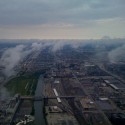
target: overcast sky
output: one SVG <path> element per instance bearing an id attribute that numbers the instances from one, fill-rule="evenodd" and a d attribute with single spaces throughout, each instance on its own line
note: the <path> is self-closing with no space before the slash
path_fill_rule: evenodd
<path id="1" fill-rule="evenodd" d="M 0 39 L 6 38 L 17 39 L 72 39 L 82 39 L 101 38 L 104 36 L 108 36 L 112 38 L 125 38 L 125 0 L 0 0 Z"/>

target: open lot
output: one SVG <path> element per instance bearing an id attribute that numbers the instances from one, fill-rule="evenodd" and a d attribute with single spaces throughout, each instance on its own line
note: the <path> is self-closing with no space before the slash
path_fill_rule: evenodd
<path id="1" fill-rule="evenodd" d="M 6 85 L 7 88 L 11 93 L 13 95 L 17 93 L 21 94 L 22 95 L 34 95 L 34 92 L 36 88 L 37 82 L 38 77 L 36 76 L 19 76 L 21 77 L 17 77 L 10 80 Z"/>

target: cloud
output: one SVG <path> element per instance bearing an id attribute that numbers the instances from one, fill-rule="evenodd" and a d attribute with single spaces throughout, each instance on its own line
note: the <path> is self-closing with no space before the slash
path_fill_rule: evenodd
<path id="1" fill-rule="evenodd" d="M 15 72 L 15 67 L 22 61 L 23 61 L 24 58 L 29 54 L 33 52 L 42 50 L 43 46 L 42 47 L 42 43 L 32 43 L 32 45 L 28 47 L 27 45 L 17 45 L 16 47 L 8 48 L 7 51 L 6 49 L 2 55 L 1 59 L 0 60 L 0 64 L 5 67 L 3 71 L 4 75 L 7 77 L 15 75 L 17 72 L 16 70 Z"/>
<path id="2" fill-rule="evenodd" d="M 43 39 L 52 38 L 59 39 L 64 38 L 62 39 L 73 38 L 83 38 L 81 39 L 88 38 L 100 38 L 104 36 L 108 35 L 112 37 L 125 37 L 125 28 L 123 27 L 125 24 L 125 15 L 124 10 L 125 12 L 125 4 L 124 0 L 0 0 L 0 33 L 1 31 L 0 38 L 4 39 L 9 38 L 14 39 L 12 38 L 21 39 L 21 38 L 26 39 L 36 38 Z"/>
<path id="3" fill-rule="evenodd" d="M 115 49 L 114 48 L 111 52 L 110 51 L 108 55 L 110 62 L 114 63 L 115 62 L 123 62 L 124 61 L 125 63 L 125 44 L 121 46 Z"/>
<path id="4" fill-rule="evenodd" d="M 77 24 L 81 23 L 82 25 L 82 21 L 89 20 L 95 20 L 111 18 L 115 18 L 119 17 L 120 18 L 124 18 L 125 16 L 124 12 L 125 8 L 125 5 L 123 0 L 104 0 L 106 1 L 100 0 L 19 0 L 21 1 L 13 0 L 1 0 L 0 3 L 0 25 L 33 25 L 55 23 Z"/>
<path id="5" fill-rule="evenodd" d="M 17 71 L 16 72 L 15 68 L 22 60 L 22 63 L 25 57 L 33 52 L 37 52 L 47 48 L 48 47 L 50 47 L 50 51 L 52 52 L 56 52 L 61 50 L 66 45 L 70 45 L 71 47 L 76 49 L 77 48 L 82 45 L 80 44 L 82 43 L 78 42 L 64 40 L 56 41 L 52 40 L 54 41 L 46 41 L 34 42 L 30 45 L 29 46 L 24 44 L 25 45 L 18 45 L 14 47 L 6 49 L 3 53 L 0 60 L 0 64 L 5 67 L 3 70 L 3 74 L 7 77 L 9 77 L 15 75 L 16 75 Z"/>
<path id="6" fill-rule="evenodd" d="M 35 42 L 34 44 L 33 42 L 31 46 L 32 50 L 33 51 L 39 51 L 42 47 L 43 46 L 42 43 L 39 43 Z"/>
<path id="7" fill-rule="evenodd" d="M 11 76 L 16 75 L 17 71 L 16 72 L 15 67 L 22 61 L 23 61 L 24 58 L 29 54 L 36 51 L 40 51 L 41 48 L 42 50 L 42 43 L 31 43 L 33 44 L 29 46 L 25 45 L 18 45 L 14 47 L 6 49 L 3 53 L 0 60 L 0 63 L 3 67 L 4 65 L 3 73 L 6 77 L 10 77 Z"/>
<path id="8" fill-rule="evenodd" d="M 57 40 L 59 41 L 51 42 L 51 50 L 52 52 L 56 52 L 61 50 L 66 46 L 68 45 L 69 46 L 72 48 L 76 49 L 84 45 L 85 43 L 86 45 L 86 41 L 82 41 L 82 42 L 78 40 Z M 88 41 L 87 40 L 87 42 L 88 42 Z"/>
<path id="9" fill-rule="evenodd" d="M 16 74 L 15 68 L 27 55 L 32 53 L 33 52 L 40 52 L 44 49 L 49 48 L 49 51 L 54 53 L 59 51 L 63 49 L 63 47 L 67 45 L 75 49 L 76 49 L 85 45 L 89 43 L 91 43 L 96 45 L 98 46 L 95 46 L 96 49 L 101 48 L 103 50 L 105 50 L 106 47 L 111 48 L 116 48 L 114 49 L 113 49 L 109 52 L 108 57 L 111 62 L 125 61 L 125 43 L 123 46 L 125 39 L 111 39 L 107 36 L 106 36 L 99 40 L 41 40 L 43 41 L 37 40 L 32 40 L 32 44 L 17 45 L 17 46 L 6 49 L 3 53 L 0 60 L 0 64 L 6 68 L 3 71 L 4 74 L 8 77 Z M 101 54 L 99 55 L 98 53 L 98 56 L 101 56 Z M 103 56 L 102 57 L 103 59 Z"/>
<path id="10" fill-rule="evenodd" d="M 14 69 L 17 64 L 22 60 L 24 59 L 22 58 L 26 57 L 24 56 L 28 54 L 28 51 L 24 51 L 25 47 L 24 45 L 19 45 L 14 48 L 10 48 L 6 50 L 3 54 L 1 58 L 1 63 L 5 68 L 3 71 L 6 76 L 8 77 L 15 74 L 15 70 Z"/>

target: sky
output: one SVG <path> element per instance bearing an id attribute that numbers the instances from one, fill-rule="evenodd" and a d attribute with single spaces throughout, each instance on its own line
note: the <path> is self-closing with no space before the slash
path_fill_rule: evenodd
<path id="1" fill-rule="evenodd" d="M 0 39 L 99 39 L 104 37 L 115 38 L 125 38 L 125 0 L 0 0 Z"/>

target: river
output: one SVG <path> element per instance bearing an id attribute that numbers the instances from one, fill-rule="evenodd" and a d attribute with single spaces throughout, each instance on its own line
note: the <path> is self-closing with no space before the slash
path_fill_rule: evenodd
<path id="1" fill-rule="evenodd" d="M 35 125 L 45 125 L 45 121 L 43 111 L 44 102 L 42 101 L 36 101 L 34 102 L 35 114 Z M 35 96 L 43 96 L 42 92 L 44 88 L 43 89 L 44 84 L 43 86 L 44 82 L 43 81 L 43 77 L 42 74 L 39 78 L 35 93 Z"/>

